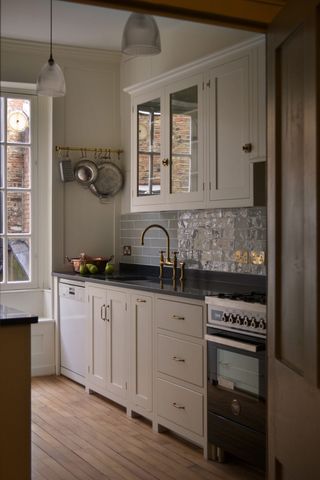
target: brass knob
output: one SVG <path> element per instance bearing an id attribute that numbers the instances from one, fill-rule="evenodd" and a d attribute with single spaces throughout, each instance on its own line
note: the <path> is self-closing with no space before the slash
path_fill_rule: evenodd
<path id="1" fill-rule="evenodd" d="M 252 150 L 252 144 L 250 143 L 246 143 L 248 144 L 243 145 L 242 150 L 246 153 L 250 153 Z"/>
<path id="2" fill-rule="evenodd" d="M 164 166 L 168 166 L 169 164 L 169 159 L 167 158 L 162 160 L 162 165 Z"/>

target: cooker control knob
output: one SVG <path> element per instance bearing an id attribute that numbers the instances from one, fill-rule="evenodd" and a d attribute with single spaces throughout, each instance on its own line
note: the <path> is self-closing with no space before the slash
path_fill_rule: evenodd
<path id="1" fill-rule="evenodd" d="M 232 324 L 236 324 L 237 322 L 238 315 L 233 314 L 232 317 Z"/>
<path id="2" fill-rule="evenodd" d="M 228 322 L 229 320 L 229 316 L 231 315 L 224 313 L 222 316 L 222 321 L 224 322 Z"/>
<path id="3" fill-rule="evenodd" d="M 253 328 L 254 329 L 258 327 L 258 323 L 253 317 L 250 322 L 250 328 Z"/>
<path id="4" fill-rule="evenodd" d="M 262 330 L 266 329 L 266 321 L 264 319 L 260 319 L 259 325 L 259 329 L 263 329 Z"/>
<path id="5" fill-rule="evenodd" d="M 233 324 L 235 320 L 235 315 L 231 314 L 230 313 L 229 318 L 228 320 L 230 324 Z"/>
<path id="6" fill-rule="evenodd" d="M 247 316 L 244 316 L 243 325 L 245 327 L 249 327 L 249 320 Z"/>
<path id="7" fill-rule="evenodd" d="M 236 325 L 239 326 L 243 324 L 244 318 L 242 316 L 238 315 L 236 317 Z"/>

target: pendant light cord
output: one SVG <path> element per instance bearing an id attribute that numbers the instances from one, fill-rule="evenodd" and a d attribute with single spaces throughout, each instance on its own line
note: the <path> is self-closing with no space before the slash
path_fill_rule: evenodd
<path id="1" fill-rule="evenodd" d="M 50 65 L 52 65 L 54 64 L 54 60 L 52 54 L 52 4 L 53 0 L 50 0 L 50 56 L 48 61 Z"/>

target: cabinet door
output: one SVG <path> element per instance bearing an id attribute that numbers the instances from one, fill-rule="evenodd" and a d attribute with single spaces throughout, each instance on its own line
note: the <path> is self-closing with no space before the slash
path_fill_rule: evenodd
<path id="1" fill-rule="evenodd" d="M 213 69 L 210 73 L 210 86 L 207 90 L 209 94 L 209 130 L 208 135 L 209 150 L 208 154 L 209 160 L 210 188 L 209 201 L 222 200 L 233 200 L 233 206 L 238 204 L 234 201 L 238 199 L 241 206 L 241 199 L 248 199 L 252 193 L 250 189 L 252 182 L 252 165 L 250 166 L 250 152 L 245 150 L 244 145 L 251 145 L 250 132 L 250 81 L 249 76 L 250 58 L 249 54 L 244 54 L 241 58 L 224 64 Z"/>
<path id="2" fill-rule="evenodd" d="M 203 75 L 196 75 L 173 84 L 166 88 L 167 116 L 169 130 L 167 133 L 167 144 L 169 163 L 166 170 L 167 203 L 176 202 L 200 202 L 204 200 L 204 173 L 203 169 L 204 165 L 203 138 L 204 133 L 203 122 L 204 118 L 203 113 Z"/>
<path id="3" fill-rule="evenodd" d="M 106 315 L 108 336 L 107 334 L 107 389 L 111 392 L 121 397 L 126 397 L 128 374 L 128 357 L 127 338 L 128 334 L 127 309 L 127 297 L 124 293 L 116 291 L 108 290 L 107 296 Z"/>
<path id="4" fill-rule="evenodd" d="M 133 404 L 138 406 L 148 411 L 152 412 L 152 371 L 153 367 L 152 348 L 153 323 L 152 314 L 152 300 L 149 296 L 135 295 L 131 295 L 131 330 L 130 334 L 131 350 L 131 360 L 130 365 L 131 371 L 130 375 L 131 397 Z"/>
<path id="5" fill-rule="evenodd" d="M 164 161 L 163 98 L 160 90 L 135 98 L 132 107 L 132 150 L 133 154 L 132 175 L 132 206 L 153 205 L 163 203 L 164 193 L 163 187 L 164 183 L 162 168 L 162 162 Z"/>
<path id="6" fill-rule="evenodd" d="M 107 301 L 106 290 L 102 288 L 92 287 L 87 287 L 88 299 L 88 330 L 88 356 L 89 362 L 88 375 L 89 383 L 105 388 L 107 380 L 107 334 L 106 309 Z"/>

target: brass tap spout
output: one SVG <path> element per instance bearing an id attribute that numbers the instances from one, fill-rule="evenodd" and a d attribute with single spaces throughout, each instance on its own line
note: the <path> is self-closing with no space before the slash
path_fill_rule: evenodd
<path id="1" fill-rule="evenodd" d="M 142 233 L 141 238 L 141 245 L 144 245 L 144 237 L 147 231 L 152 228 L 158 228 L 162 230 L 165 234 L 167 239 L 167 246 L 166 263 L 167 263 L 171 262 L 170 255 L 170 240 L 168 231 L 162 226 L 158 224 L 152 224 L 147 227 L 146 227 Z"/>

